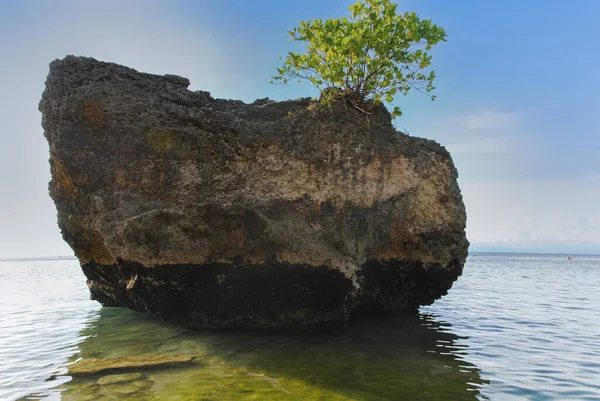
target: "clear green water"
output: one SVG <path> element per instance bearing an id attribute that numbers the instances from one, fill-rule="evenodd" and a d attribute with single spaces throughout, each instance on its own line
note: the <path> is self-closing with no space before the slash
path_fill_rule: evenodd
<path id="1" fill-rule="evenodd" d="M 444 325 L 426 315 L 400 316 L 376 319 L 355 324 L 348 331 L 317 336 L 272 335 L 245 333 L 194 333 L 169 327 L 143 315 L 119 309 L 105 308 L 100 313 L 99 319 L 80 333 L 87 339 L 80 344 L 80 352 L 75 358 L 107 358 L 161 354 L 193 354 L 199 356 L 191 364 L 181 367 L 159 368 L 147 371 L 139 370 L 142 376 L 134 381 L 109 385 L 97 384 L 104 375 L 76 378 L 64 385 L 63 400 L 131 399 L 152 400 L 382 400 L 409 399 L 434 400 L 474 400 L 481 381 L 477 368 L 461 359 L 465 347 L 457 344 L 458 337 L 444 330 Z"/>
<path id="2" fill-rule="evenodd" d="M 388 400 L 600 400 L 600 299 L 596 296 L 600 282 L 600 258 L 584 257 L 569 261 L 559 256 L 476 255 L 469 258 L 465 271 L 448 296 L 414 315 L 383 316 L 356 321 L 347 329 L 321 335 L 191 332 L 168 326 L 150 316 L 116 308 L 103 308 L 89 300 L 84 278 L 75 261 L 0 261 L 0 400 Z M 68 367 L 79 360 L 175 355 L 196 355 L 190 364 L 148 369 L 135 369 L 78 377 L 68 375 Z"/>

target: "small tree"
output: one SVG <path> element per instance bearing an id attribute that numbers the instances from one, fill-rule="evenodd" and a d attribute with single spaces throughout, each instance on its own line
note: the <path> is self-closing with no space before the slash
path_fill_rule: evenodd
<path id="1" fill-rule="evenodd" d="M 428 95 L 433 101 L 436 95 L 429 95 L 436 88 L 432 85 L 436 74 L 431 70 L 426 76 L 422 71 L 431 65 L 431 56 L 427 52 L 436 44 L 445 40 L 446 34 L 444 29 L 432 24 L 431 20 L 422 20 L 413 12 L 400 15 L 396 13 L 397 5 L 388 0 L 363 0 L 349 7 L 350 18 L 306 21 L 301 21 L 299 26 L 288 32 L 292 40 L 308 42 L 307 51 L 303 54 L 290 52 L 272 82 L 286 83 L 295 79 L 299 82 L 303 79 L 309 80 L 320 92 L 320 103 L 327 105 L 338 99 L 343 99 L 368 115 L 373 106 L 385 101 L 391 104 L 398 93 L 407 94 L 411 88 Z M 401 115 L 401 110 L 397 105 L 392 112 L 393 118 Z"/>

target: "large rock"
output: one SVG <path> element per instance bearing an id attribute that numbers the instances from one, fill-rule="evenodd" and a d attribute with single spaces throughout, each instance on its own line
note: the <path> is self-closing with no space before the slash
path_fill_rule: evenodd
<path id="1" fill-rule="evenodd" d="M 355 310 L 414 310 L 443 296 L 461 273 L 468 247 L 465 232 L 466 215 L 457 181 L 457 172 L 447 151 L 434 141 L 410 137 L 394 130 L 387 110 L 380 108 L 367 119 L 360 111 L 337 104 L 329 111 L 316 108 L 309 99 L 275 102 L 263 99 L 248 105 L 240 101 L 214 99 L 206 92 L 188 92 L 189 80 L 176 76 L 143 74 L 127 67 L 70 56 L 52 63 L 40 106 L 46 137 L 49 143 L 52 178 L 49 189 L 58 211 L 58 220 L 63 236 L 81 262 L 93 298 L 106 306 L 122 306 L 158 315 L 167 322 L 189 328 L 278 327 L 312 328 L 344 324 Z"/>

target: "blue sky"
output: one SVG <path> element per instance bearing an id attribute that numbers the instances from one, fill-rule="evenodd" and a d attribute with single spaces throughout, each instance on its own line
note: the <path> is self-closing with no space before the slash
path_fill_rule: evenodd
<path id="1" fill-rule="evenodd" d="M 595 73 L 600 61 L 600 28 L 596 21 L 600 11 L 600 2 L 593 0 L 563 1 L 399 0 L 399 11 L 415 11 L 423 18 L 429 18 L 447 30 L 449 40 L 433 50 L 438 99 L 434 102 L 416 93 L 397 100 L 405 113 L 395 124 L 412 135 L 435 139 L 450 150 L 457 166 L 468 215 L 467 235 L 476 250 L 505 248 L 557 252 L 600 252 L 600 111 L 600 74 Z M 49 174 L 47 145 L 43 136 L 37 107 L 50 61 L 72 53 L 120 63 L 142 71 L 160 74 L 171 73 L 191 78 L 191 89 L 208 90 L 216 97 L 252 100 L 267 96 L 276 100 L 316 95 L 309 85 L 270 86 L 268 82 L 280 62 L 277 57 L 302 46 L 291 43 L 286 32 L 303 19 L 347 17 L 350 1 L 192 1 L 66 1 L 0 0 L 0 120 L 0 257 L 71 254 L 56 228 L 56 212 L 47 192 Z"/>

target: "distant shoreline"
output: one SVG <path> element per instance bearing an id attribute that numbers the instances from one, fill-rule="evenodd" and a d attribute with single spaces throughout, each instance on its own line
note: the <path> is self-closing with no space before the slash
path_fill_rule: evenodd
<path id="1" fill-rule="evenodd" d="M 0 261 L 34 261 L 55 260 L 76 260 L 78 259 L 74 256 L 38 256 L 34 257 L 0 257 Z"/>
<path id="2" fill-rule="evenodd" d="M 498 255 L 531 256 L 547 256 L 582 257 L 600 257 L 600 254 L 594 253 L 566 253 L 562 252 L 558 253 L 544 252 L 522 252 L 500 251 L 470 251 L 469 256 L 483 255 L 487 256 Z"/>
<path id="3" fill-rule="evenodd" d="M 600 254 L 588 253 L 562 253 L 539 252 L 522 252 L 500 251 L 470 251 L 468 256 L 492 256 L 496 255 L 501 256 L 505 255 L 510 256 L 541 256 L 564 257 L 600 257 Z M 16 257 L 0 258 L 0 262 L 9 261 L 46 261 L 69 260 L 77 260 L 76 256 L 43 256 L 41 257 Z"/>

